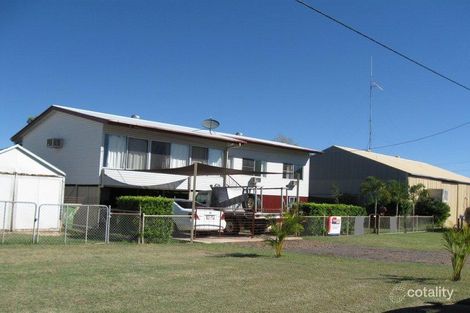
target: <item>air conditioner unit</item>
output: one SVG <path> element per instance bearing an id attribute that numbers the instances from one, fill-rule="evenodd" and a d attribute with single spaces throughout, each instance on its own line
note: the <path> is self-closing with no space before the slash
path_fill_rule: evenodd
<path id="1" fill-rule="evenodd" d="M 261 178 L 259 177 L 252 177 L 248 182 L 248 186 L 253 187 L 257 186 L 260 182 L 261 184 Z"/>
<path id="2" fill-rule="evenodd" d="M 47 147 L 50 148 L 59 149 L 63 147 L 63 139 L 61 138 L 48 138 L 47 141 Z"/>

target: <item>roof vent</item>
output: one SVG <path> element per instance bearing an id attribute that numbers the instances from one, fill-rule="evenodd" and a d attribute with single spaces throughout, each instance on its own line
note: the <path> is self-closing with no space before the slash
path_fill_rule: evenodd
<path id="1" fill-rule="evenodd" d="M 236 132 L 235 135 L 239 136 L 243 136 L 243 133 L 240 132 Z"/>
<path id="2" fill-rule="evenodd" d="M 136 114 L 132 114 L 131 117 L 132 118 L 136 119 L 140 119 L 140 116 Z"/>

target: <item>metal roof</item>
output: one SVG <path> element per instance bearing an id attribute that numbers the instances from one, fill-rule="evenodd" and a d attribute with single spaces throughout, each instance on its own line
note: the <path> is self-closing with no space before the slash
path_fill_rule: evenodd
<path id="1" fill-rule="evenodd" d="M 22 129 L 11 138 L 15 142 L 19 141 L 23 134 L 30 129 L 51 111 L 59 111 L 98 121 L 104 123 L 137 127 L 148 129 L 199 137 L 215 140 L 238 144 L 242 144 L 251 143 L 265 145 L 294 150 L 312 153 L 319 153 L 319 151 L 304 147 L 282 143 L 274 141 L 261 139 L 245 136 L 212 131 L 177 125 L 135 118 L 116 115 L 81 109 L 57 105 L 53 105 L 42 113 L 29 124 Z"/>
<path id="2" fill-rule="evenodd" d="M 388 166 L 402 171 L 414 176 L 429 178 L 440 180 L 464 183 L 466 184 L 470 184 L 470 178 L 463 176 L 427 163 L 406 159 L 396 156 L 386 155 L 364 150 L 356 149 L 340 146 L 332 146 L 339 149 L 353 153 Z"/>
<path id="3" fill-rule="evenodd" d="M 13 150 L 17 150 L 24 154 L 31 159 L 45 167 L 51 171 L 56 173 L 59 176 L 66 176 L 66 173 L 59 169 L 55 166 L 38 156 L 32 152 L 25 148 L 20 145 L 17 144 L 10 147 L 0 150 L 0 154 L 5 154 Z"/>

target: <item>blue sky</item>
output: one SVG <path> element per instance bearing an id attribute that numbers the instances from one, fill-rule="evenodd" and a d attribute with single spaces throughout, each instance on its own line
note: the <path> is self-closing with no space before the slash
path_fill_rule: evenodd
<path id="1" fill-rule="evenodd" d="M 470 120 L 470 92 L 429 73 L 304 8 L 293 0 L 258 1 L 12 1 L 0 1 L 0 104 L 3 112 L 0 116 L 0 146 L 10 146 L 9 138 L 24 125 L 28 116 L 39 114 L 52 103 L 124 115 L 139 114 L 142 118 L 197 127 L 204 118 L 213 117 L 221 122 L 221 131 L 234 133 L 240 131 L 247 135 L 270 139 L 282 134 L 292 138 L 300 145 L 322 149 L 334 144 L 366 149 L 368 138 L 368 97 L 370 56 L 374 58 L 374 74 L 385 90 L 374 95 L 374 146 L 385 145 L 430 134 Z M 395 1 L 305 1 L 465 84 L 470 85 L 470 18 L 470 1 L 399 0 Z M 420 142 L 376 151 L 437 164 L 465 175 L 470 175 L 470 125 L 444 135 Z"/>

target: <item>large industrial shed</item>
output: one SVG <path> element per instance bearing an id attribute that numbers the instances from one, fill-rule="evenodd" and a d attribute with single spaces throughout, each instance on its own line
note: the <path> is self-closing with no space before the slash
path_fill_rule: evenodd
<path id="1" fill-rule="evenodd" d="M 10 231 L 23 230 L 32 230 L 35 217 L 41 204 L 55 204 L 44 208 L 41 213 L 40 229 L 57 230 L 60 225 L 60 206 L 63 202 L 65 178 L 65 174 L 55 167 L 26 149 L 18 145 L 0 151 L 0 229 L 5 229 Z"/>
<path id="2" fill-rule="evenodd" d="M 410 185 L 421 183 L 429 190 L 431 195 L 447 203 L 451 209 L 451 215 L 447 221 L 447 226 L 452 226 L 457 223 L 458 216 L 463 214 L 469 206 L 470 190 L 470 178 L 465 177 L 441 168 L 426 163 L 405 159 L 398 156 L 391 156 L 368 151 L 338 146 L 332 146 L 319 154 L 312 156 L 310 162 L 310 179 L 309 194 L 311 198 L 327 198 L 332 197 L 332 189 L 335 184 L 343 194 L 359 195 L 361 184 L 367 176 L 374 176 L 385 181 L 392 180 L 397 180 Z"/>

